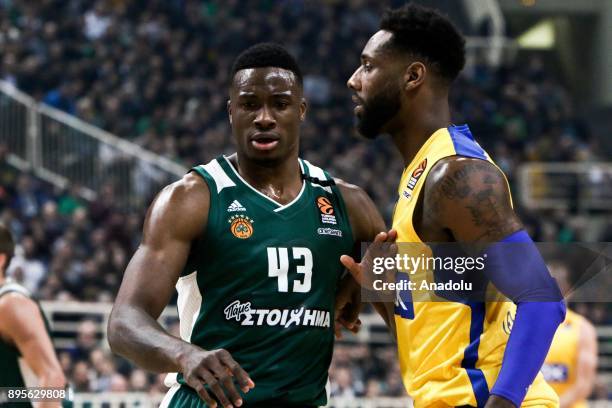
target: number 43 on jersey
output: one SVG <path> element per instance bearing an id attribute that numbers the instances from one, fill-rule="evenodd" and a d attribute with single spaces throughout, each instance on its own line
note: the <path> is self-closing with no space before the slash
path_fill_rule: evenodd
<path id="1" fill-rule="evenodd" d="M 278 283 L 278 292 L 289 292 L 289 281 L 288 277 L 289 267 L 289 248 L 267 247 L 268 263 L 268 277 L 277 277 Z M 292 282 L 292 292 L 306 293 L 310 291 L 311 285 L 313 261 L 312 254 L 309 248 L 303 247 L 291 247 L 291 255 L 294 260 L 301 261 L 296 267 L 296 273 L 304 276 L 296 278 Z"/>

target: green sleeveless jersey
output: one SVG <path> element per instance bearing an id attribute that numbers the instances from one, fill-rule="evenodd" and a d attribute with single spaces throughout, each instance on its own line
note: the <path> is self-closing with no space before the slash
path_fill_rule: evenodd
<path id="1" fill-rule="evenodd" d="M 0 337 L 0 387 L 7 387 L 16 388 L 36 385 L 36 380 L 34 374 L 21 358 L 21 354 L 15 345 L 5 342 Z M 0 286 L 0 297 L 6 294 L 14 292 L 19 293 L 29 298 L 32 298 L 30 292 L 22 286 L 13 282 L 7 281 L 4 285 Z M 8 407 L 13 405 L 21 407 L 32 406 L 28 403 L 9 403 L 3 400 L 3 396 L 0 395 L 0 407 Z M 41 309 L 41 314 L 46 324 L 47 322 L 45 317 Z"/>
<path id="2" fill-rule="evenodd" d="M 339 261 L 340 255 L 351 253 L 354 242 L 345 205 L 338 188 L 326 172 L 304 160 L 299 160 L 302 172 L 303 186 L 297 197 L 290 203 L 281 205 L 250 186 L 238 173 L 226 157 L 221 156 L 207 164 L 191 169 L 206 180 L 210 190 L 210 207 L 207 227 L 200 238 L 193 243 L 184 272 L 177 283 L 180 332 L 183 339 L 208 350 L 225 348 L 248 373 L 257 386 L 243 395 L 246 406 L 315 406 L 327 404 L 326 387 L 334 340 L 334 312 L 335 294 L 343 268 Z M 180 373 L 168 378 L 179 382 L 169 392 L 163 405 L 201 407 L 206 406 L 185 383 Z"/>

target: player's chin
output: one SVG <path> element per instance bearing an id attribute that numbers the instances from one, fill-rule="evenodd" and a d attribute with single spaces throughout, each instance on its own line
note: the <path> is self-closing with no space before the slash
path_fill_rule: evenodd
<path id="1" fill-rule="evenodd" d="M 357 129 L 358 134 L 365 138 L 369 140 L 373 140 L 379 136 L 381 132 L 379 127 L 372 127 L 365 124 L 361 121 L 360 120 L 357 124 L 356 131 Z"/>

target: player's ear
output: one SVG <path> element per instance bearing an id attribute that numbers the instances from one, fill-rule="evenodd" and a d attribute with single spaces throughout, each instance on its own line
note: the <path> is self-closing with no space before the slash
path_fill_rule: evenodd
<path id="1" fill-rule="evenodd" d="M 427 72 L 425 65 L 421 62 L 416 61 L 412 63 L 405 69 L 403 79 L 403 89 L 406 91 L 410 91 L 417 88 L 419 86 L 424 82 Z"/>
<path id="2" fill-rule="evenodd" d="M 302 98 L 300 102 L 300 121 L 302 121 L 302 123 L 305 119 L 308 106 L 305 98 Z"/>
<path id="3" fill-rule="evenodd" d="M 231 99 L 228 99 L 227 104 L 227 110 L 229 118 L 230 126 L 232 123 L 232 114 L 231 103 Z"/>
<path id="4" fill-rule="evenodd" d="M 6 264 L 7 258 L 6 254 L 0 253 L 0 270 L 4 270 L 7 265 Z"/>

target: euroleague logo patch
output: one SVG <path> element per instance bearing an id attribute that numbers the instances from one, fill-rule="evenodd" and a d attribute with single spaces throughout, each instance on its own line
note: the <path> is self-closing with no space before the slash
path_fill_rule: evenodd
<path id="1" fill-rule="evenodd" d="M 321 219 L 322 223 L 336 225 L 337 221 L 335 215 L 334 216 L 335 211 L 333 206 L 331 202 L 327 197 L 323 196 L 319 196 L 316 200 L 317 205 L 321 214 Z"/>
<path id="2" fill-rule="evenodd" d="M 253 223 L 254 221 L 247 216 L 243 215 L 235 215 L 229 218 L 228 223 L 230 223 L 230 230 L 234 236 L 240 239 L 248 239 L 253 233 Z"/>
<path id="3" fill-rule="evenodd" d="M 407 190 L 404 190 L 403 194 L 405 198 L 409 199 L 412 197 L 412 193 L 419 179 L 424 172 L 427 166 L 427 158 L 425 158 L 412 173 L 410 178 L 407 184 Z"/>

